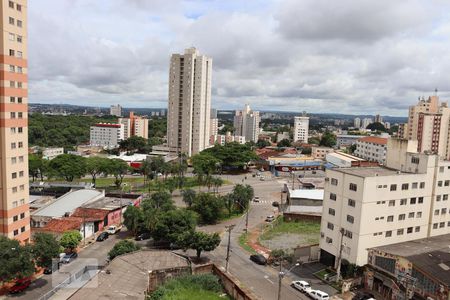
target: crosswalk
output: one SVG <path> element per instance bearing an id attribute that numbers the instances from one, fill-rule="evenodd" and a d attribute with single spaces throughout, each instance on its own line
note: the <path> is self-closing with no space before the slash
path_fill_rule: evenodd
<path id="1" fill-rule="evenodd" d="M 251 205 L 266 205 L 271 204 L 271 201 L 267 200 L 259 200 L 259 202 L 255 202 L 253 201 L 252 200 Z"/>

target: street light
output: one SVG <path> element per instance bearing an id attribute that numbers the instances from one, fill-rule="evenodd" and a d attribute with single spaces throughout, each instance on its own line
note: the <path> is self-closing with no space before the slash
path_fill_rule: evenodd
<path id="1" fill-rule="evenodd" d="M 281 298 L 281 288 L 282 280 L 285 276 L 286 275 L 292 270 L 296 267 L 300 266 L 300 263 L 297 263 L 286 272 L 283 272 L 282 269 L 282 263 L 280 262 L 279 280 L 278 283 L 278 295 L 277 299 L 280 300 Z"/>

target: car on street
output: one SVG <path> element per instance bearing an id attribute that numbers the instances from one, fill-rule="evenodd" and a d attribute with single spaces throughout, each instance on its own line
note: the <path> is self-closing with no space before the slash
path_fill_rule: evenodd
<path id="1" fill-rule="evenodd" d="M 296 289 L 300 291 L 301 292 L 306 292 L 312 289 L 309 283 L 305 281 L 300 280 L 298 281 L 292 281 L 291 286 Z"/>
<path id="2" fill-rule="evenodd" d="M 260 202 L 260 197 L 259 196 L 255 196 L 253 199 L 253 202 Z"/>
<path id="3" fill-rule="evenodd" d="M 265 181 L 265 179 L 262 175 L 260 178 L 260 181 Z"/>
<path id="4" fill-rule="evenodd" d="M 250 256 L 250 260 L 256 263 L 257 264 L 261 265 L 265 265 L 267 264 L 267 260 L 263 255 L 259 254 L 255 254 Z"/>
<path id="5" fill-rule="evenodd" d="M 109 233 L 107 232 L 103 232 L 97 237 L 96 241 L 100 241 L 100 242 L 105 240 L 108 239 L 109 235 Z"/>
<path id="6" fill-rule="evenodd" d="M 315 300 L 329 300 L 329 295 L 326 293 L 322 291 L 318 290 L 313 290 L 311 289 L 306 292 L 309 297 Z"/>
<path id="7" fill-rule="evenodd" d="M 279 202 L 275 201 L 273 203 L 272 201 L 272 206 L 277 207 L 279 207 Z"/>
<path id="8" fill-rule="evenodd" d="M 120 231 L 122 227 L 123 226 L 111 225 L 111 227 L 110 225 L 106 231 L 109 234 L 116 234 L 116 233 L 120 232 Z"/>
<path id="9" fill-rule="evenodd" d="M 62 259 L 62 263 L 67 264 L 74 260 L 78 257 L 77 253 L 73 252 L 73 253 L 66 254 Z"/>
<path id="10" fill-rule="evenodd" d="M 136 241 L 140 241 L 150 239 L 151 237 L 151 236 L 150 232 L 141 232 L 143 233 L 139 233 L 135 238 Z"/>
<path id="11" fill-rule="evenodd" d="M 274 215 L 270 215 L 266 217 L 265 221 L 267 222 L 271 222 L 275 220 L 275 216 Z"/>
<path id="12" fill-rule="evenodd" d="M 30 278 L 24 278 L 22 279 L 18 279 L 12 287 L 10 288 L 9 293 L 14 294 L 19 293 L 23 291 L 30 286 L 31 282 Z"/>

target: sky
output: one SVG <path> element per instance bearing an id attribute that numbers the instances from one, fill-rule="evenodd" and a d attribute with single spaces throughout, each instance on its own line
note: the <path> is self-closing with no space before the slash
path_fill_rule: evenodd
<path id="1" fill-rule="evenodd" d="M 418 97 L 433 95 L 436 88 L 442 101 L 450 99 L 450 2 L 442 0 L 417 1 L 367 0 L 175 0 L 40 0 L 28 2 L 29 101 L 33 103 L 44 103 L 107 106 L 118 103 L 125 107 L 167 108 L 169 59 L 172 53 L 183 53 L 185 48 L 195 46 L 201 53 L 213 58 L 212 91 L 212 107 L 220 109 L 237 109 L 248 103 L 257 110 L 302 111 L 317 113 L 379 114 L 406 117 L 408 105 L 416 104 Z"/>

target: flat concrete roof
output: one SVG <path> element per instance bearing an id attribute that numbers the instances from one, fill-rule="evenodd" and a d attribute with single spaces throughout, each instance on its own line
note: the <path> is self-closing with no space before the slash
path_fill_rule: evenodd
<path id="1" fill-rule="evenodd" d="M 62 217 L 67 212 L 71 213 L 77 208 L 83 205 L 88 202 L 96 200 L 104 196 L 104 192 L 92 189 L 82 189 L 67 193 L 57 199 L 53 202 L 48 205 L 41 208 L 31 214 L 35 216 L 58 217 Z"/>
<path id="2" fill-rule="evenodd" d="M 323 206 L 305 206 L 293 205 L 289 205 L 284 212 L 287 213 L 299 213 L 315 215 L 321 215 L 323 210 Z"/>
<path id="3" fill-rule="evenodd" d="M 113 210 L 119 208 L 122 204 L 122 207 L 125 206 L 132 204 L 134 199 L 115 197 L 103 197 L 103 198 L 87 204 L 83 207 L 90 208 L 100 209 Z M 136 198 L 140 197 L 136 194 Z"/>
<path id="4" fill-rule="evenodd" d="M 319 200 L 323 200 L 324 193 L 324 189 L 299 189 L 293 190 L 289 189 L 289 195 L 292 200 L 292 198 L 301 199 L 308 199 Z"/>
<path id="5" fill-rule="evenodd" d="M 125 299 L 132 300 L 137 299 L 141 300 L 145 298 L 145 292 L 148 286 L 148 276 L 149 271 L 156 270 L 179 267 L 189 267 L 187 259 L 168 251 L 155 251 L 143 250 L 117 257 L 111 261 L 109 265 L 101 272 L 96 275 L 96 280 L 91 280 L 74 294 L 70 299 L 73 300 L 99 299 Z M 104 271 L 109 270 L 110 275 Z"/>
<path id="6" fill-rule="evenodd" d="M 337 168 L 331 169 L 334 171 L 361 177 L 368 177 L 385 176 L 389 176 L 405 174 L 411 174 L 409 173 L 405 173 L 403 172 L 399 174 L 399 171 L 383 167 L 351 167 L 347 168 Z"/>

